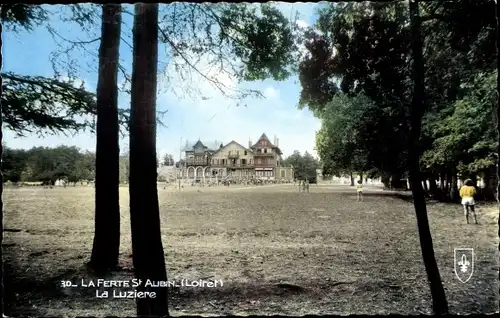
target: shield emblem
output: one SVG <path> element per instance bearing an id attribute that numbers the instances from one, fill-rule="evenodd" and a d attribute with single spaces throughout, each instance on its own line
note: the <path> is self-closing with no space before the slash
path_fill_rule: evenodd
<path id="1" fill-rule="evenodd" d="M 473 248 L 454 248 L 454 268 L 455 274 L 460 282 L 465 283 L 470 280 L 473 274 L 474 268 L 474 252 Z"/>

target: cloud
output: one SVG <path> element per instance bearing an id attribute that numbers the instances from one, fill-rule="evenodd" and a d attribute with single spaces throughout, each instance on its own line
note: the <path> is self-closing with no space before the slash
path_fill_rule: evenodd
<path id="1" fill-rule="evenodd" d="M 303 20 L 297 20 L 296 23 L 300 28 L 306 28 L 310 26 L 310 24 Z"/>
<path id="2" fill-rule="evenodd" d="M 159 65 L 157 110 L 169 110 L 162 120 L 169 128 L 157 127 L 157 148 L 159 157 L 169 152 L 178 160 L 181 138 L 193 141 L 197 139 L 227 143 L 234 140 L 247 147 L 250 138 L 254 143 L 263 132 L 273 141 L 274 134 L 278 136 L 280 146 L 285 155 L 289 155 L 296 149 L 302 152 L 306 151 L 313 152 L 315 132 L 320 126 L 319 121 L 307 110 L 297 110 L 296 105 L 300 87 L 291 80 L 283 82 L 266 81 L 250 83 L 239 83 L 237 79 L 229 73 L 219 70 L 219 64 L 213 63 L 214 57 L 208 54 L 199 58 L 190 58 L 191 61 L 196 61 L 196 68 L 213 82 L 191 69 L 181 57 L 173 57 L 164 64 L 162 60 Z M 33 146 L 56 146 L 60 144 L 75 145 L 83 149 L 95 150 L 95 136 L 89 132 L 73 137 L 64 137 L 54 136 L 43 139 L 32 137 L 13 140 L 12 134 L 6 134 L 5 139 L 16 147 L 29 148 Z M 224 87 L 228 94 L 233 95 L 240 89 L 256 89 L 263 93 L 264 98 L 230 99 L 221 93 L 217 86 Z M 292 9 L 302 11 L 303 4 L 277 4 L 288 18 Z M 129 94 L 120 93 L 120 104 L 128 108 L 130 104 Z M 313 21 L 307 16 L 296 22 L 301 26 L 309 25 Z M 123 55 L 124 65 L 131 65 L 131 57 Z M 122 151 L 127 147 L 128 137 L 120 141 Z M 91 81 L 85 81 L 85 88 L 95 91 Z M 166 58 L 161 47 L 160 60 Z M 123 78 L 120 74 L 120 84 L 123 84 Z M 247 106 L 236 106 L 239 102 Z M 311 9 L 315 4 L 307 4 Z M 39 69 L 45 65 L 37 65 Z M 17 54 L 22 56 L 22 51 Z M 36 67 L 32 72 L 37 72 Z"/>
<path id="3" fill-rule="evenodd" d="M 268 87 L 264 90 L 263 94 L 265 98 L 270 99 L 274 99 L 279 98 L 279 91 L 277 90 L 273 87 Z"/>

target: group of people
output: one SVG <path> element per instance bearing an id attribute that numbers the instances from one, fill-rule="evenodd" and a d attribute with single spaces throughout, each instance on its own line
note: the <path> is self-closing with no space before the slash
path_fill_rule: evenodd
<path id="1" fill-rule="evenodd" d="M 464 184 L 460 189 L 459 194 L 461 198 L 461 203 L 463 206 L 465 219 L 467 224 L 471 224 L 469 223 L 469 216 L 471 212 L 474 218 L 475 224 L 478 224 L 477 218 L 475 210 L 475 202 L 474 197 L 476 194 L 476 189 L 474 183 L 471 179 L 467 179 Z M 363 189 L 362 180 L 358 180 L 358 181 L 355 187 L 357 192 L 357 202 L 363 201 Z"/>
<path id="2" fill-rule="evenodd" d="M 299 192 L 309 193 L 309 184 L 310 186 L 309 180 L 299 180 L 298 187 Z"/>

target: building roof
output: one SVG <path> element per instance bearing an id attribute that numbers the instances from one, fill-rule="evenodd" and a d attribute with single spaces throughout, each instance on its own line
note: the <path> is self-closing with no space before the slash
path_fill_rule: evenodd
<path id="1" fill-rule="evenodd" d="M 232 141 L 228 143 L 221 148 L 220 148 L 215 152 L 217 152 L 225 148 L 231 144 L 236 144 L 236 145 L 241 147 L 242 148 L 249 151 L 249 152 L 253 152 L 253 150 L 245 147 L 237 142 L 233 140 Z M 215 153 L 214 154 L 215 156 Z"/>
<path id="2" fill-rule="evenodd" d="M 198 140 L 194 142 L 189 142 L 188 140 L 184 146 L 183 145 L 182 151 L 190 151 L 194 150 L 195 145 L 199 143 L 199 142 L 205 147 L 207 151 L 217 151 L 223 143 L 222 142 L 214 141 L 210 142 L 208 141 L 204 141 Z"/>
<path id="3" fill-rule="evenodd" d="M 192 142 L 187 141 L 185 145 L 183 146 L 182 150 L 183 152 L 188 151 L 193 151 L 195 146 L 200 143 L 204 146 L 206 151 L 214 152 L 219 150 L 220 148 L 224 147 L 229 144 L 224 144 L 219 141 L 213 141 L 215 142 L 196 140 L 198 141 Z M 270 148 L 276 149 L 280 155 L 282 154 L 281 149 L 273 144 L 266 135 L 267 134 L 263 133 L 256 143 L 249 148 L 245 147 L 233 140 L 229 143 L 236 143 L 246 149 L 253 151 L 253 149 L 257 148 L 260 141 L 265 139 L 268 143 Z"/>
<path id="4" fill-rule="evenodd" d="M 266 135 L 267 134 L 263 133 L 260 138 L 259 138 L 255 144 L 250 147 L 252 149 L 259 148 L 259 145 L 258 145 L 261 140 L 265 140 L 269 144 L 269 148 L 273 148 L 277 150 L 280 155 L 282 154 L 281 149 L 277 146 L 274 145 L 269 139 Z"/>

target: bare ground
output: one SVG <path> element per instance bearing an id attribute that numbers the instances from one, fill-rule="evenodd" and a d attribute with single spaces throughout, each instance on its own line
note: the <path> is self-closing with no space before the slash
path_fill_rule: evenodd
<path id="1" fill-rule="evenodd" d="M 180 192 L 172 187 L 158 187 L 163 237 L 169 280 L 193 279 L 222 280 L 224 286 L 213 288 L 180 287 L 170 289 L 171 314 L 234 315 L 373 314 L 406 314 L 431 313 L 431 301 L 419 244 L 413 205 L 377 188 L 367 187 L 365 201 L 358 203 L 352 190 L 345 186 L 312 185 L 310 194 L 299 193 L 293 185 L 246 187 L 241 186 L 205 188 L 187 186 Z M 4 193 L 4 240 L 2 245 L 4 256 L 5 314 L 12 316 L 135 316 L 135 300 L 96 299 L 95 288 L 61 288 L 60 280 L 82 281 L 93 277 L 85 268 L 92 245 L 94 224 L 93 215 L 94 195 L 91 187 L 46 189 L 40 188 L 7 189 Z M 478 205 L 479 225 L 466 225 L 459 205 L 429 203 L 428 207 L 435 252 L 452 314 L 498 313 L 498 211 L 491 205 Z M 133 278 L 127 188 L 121 188 L 122 230 L 120 262 L 124 269 L 111 275 L 108 279 L 129 279 Z M 473 247 L 476 255 L 474 273 L 471 280 L 464 284 L 458 281 L 454 273 L 454 251 L 455 247 Z"/>

